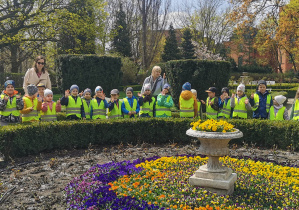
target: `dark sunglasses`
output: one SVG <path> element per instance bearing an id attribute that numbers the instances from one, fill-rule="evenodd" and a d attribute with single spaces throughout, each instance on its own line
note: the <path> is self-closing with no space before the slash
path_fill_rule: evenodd
<path id="1" fill-rule="evenodd" d="M 42 65 L 46 64 L 42 62 L 37 62 L 37 64 Z"/>

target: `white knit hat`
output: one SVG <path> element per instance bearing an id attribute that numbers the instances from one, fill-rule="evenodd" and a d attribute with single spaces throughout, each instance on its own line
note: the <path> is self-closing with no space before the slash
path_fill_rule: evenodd
<path id="1" fill-rule="evenodd" d="M 45 89 L 44 91 L 44 95 L 45 97 L 50 94 L 53 95 L 53 92 L 49 89 Z"/>
<path id="2" fill-rule="evenodd" d="M 239 91 L 245 92 L 245 85 L 244 84 L 240 84 L 237 88 L 237 91 L 241 90 Z"/>
<path id="3" fill-rule="evenodd" d="M 148 83 L 144 85 L 144 90 L 151 90 L 151 85 L 152 84 Z"/>
<path id="4" fill-rule="evenodd" d="M 197 91 L 195 89 L 191 89 L 191 91 L 193 94 L 197 94 Z"/>
<path id="5" fill-rule="evenodd" d="M 282 95 L 278 95 L 274 97 L 274 100 L 280 105 L 281 105 L 285 102 L 286 98 L 286 97 Z"/>
<path id="6" fill-rule="evenodd" d="M 99 91 L 103 91 L 103 88 L 101 86 L 97 86 L 95 89 L 95 93 Z"/>

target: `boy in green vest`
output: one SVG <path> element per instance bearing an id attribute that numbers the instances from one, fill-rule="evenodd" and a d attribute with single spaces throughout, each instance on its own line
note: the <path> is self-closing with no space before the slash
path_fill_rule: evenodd
<path id="1" fill-rule="evenodd" d="M 275 96 L 273 102 L 273 106 L 270 107 L 269 115 L 269 119 L 272 120 L 289 120 L 288 111 L 285 106 L 283 106 L 284 101 L 285 103 L 286 97 L 282 95 L 277 95 L 279 96 Z"/>
<path id="2" fill-rule="evenodd" d="M 245 85 L 241 84 L 237 87 L 237 97 L 235 97 L 235 94 L 232 94 L 231 101 L 231 107 L 234 108 L 233 113 L 233 118 L 236 118 L 247 119 L 247 110 L 251 110 L 252 109 L 248 99 L 246 95 L 245 94 Z"/>
<path id="3" fill-rule="evenodd" d="M 198 108 L 196 97 L 192 94 L 191 89 L 191 84 L 188 82 L 186 82 L 182 87 L 182 91 L 180 95 L 179 101 L 180 117 L 183 118 L 193 118 L 197 116 Z"/>
<path id="4" fill-rule="evenodd" d="M 37 97 L 41 97 L 44 98 L 44 92 L 46 88 L 44 84 L 43 83 L 39 83 L 37 86 L 38 90 L 38 94 Z"/>
<path id="5" fill-rule="evenodd" d="M 13 80 L 9 80 L 4 83 L 4 87 L 5 89 L 2 93 L 0 99 L 0 105 L 1 121 L 5 123 L 14 123 L 19 122 L 20 118 L 20 110 L 22 110 L 24 106 L 23 100 L 16 90 L 14 89 L 15 83 Z"/>
<path id="6" fill-rule="evenodd" d="M 155 108 L 156 110 L 156 117 L 171 117 L 171 109 L 169 108 L 173 107 L 173 100 L 170 93 L 169 88 L 170 90 L 170 86 L 169 84 L 165 84 L 161 93 L 157 96 L 157 100 Z"/>
<path id="7" fill-rule="evenodd" d="M 42 104 L 41 121 L 57 121 L 57 118 L 56 113 L 61 111 L 61 107 L 60 100 L 57 101 L 57 103 L 53 101 L 53 92 L 49 89 L 45 89 L 43 93 L 44 93 L 44 101 Z"/>
<path id="8" fill-rule="evenodd" d="M 155 115 L 155 102 L 156 100 L 153 96 L 152 98 L 151 89 L 151 85 L 148 83 L 144 85 L 144 91 L 143 96 L 140 94 L 138 94 L 139 98 L 138 102 L 140 106 L 140 110 L 139 115 L 141 117 L 154 117 Z"/>
<path id="9" fill-rule="evenodd" d="M 201 100 L 202 104 L 206 105 L 206 117 L 209 119 L 217 119 L 218 115 L 219 105 L 218 98 L 216 96 L 216 88 L 214 87 L 210 87 L 209 89 L 204 92 L 206 92 L 208 93 L 208 97 L 206 101 Z"/>
<path id="10" fill-rule="evenodd" d="M 91 110 L 90 115 L 91 119 L 106 119 L 106 109 L 109 108 L 108 102 L 106 101 L 105 96 L 105 95 L 101 86 L 97 86 L 95 89 L 95 95 L 93 100 L 92 98 L 91 105 Z"/>
<path id="11" fill-rule="evenodd" d="M 299 120 L 299 89 L 298 87 L 296 94 L 294 98 L 294 102 L 292 106 L 291 111 L 290 119 L 293 120 Z"/>
<path id="12" fill-rule="evenodd" d="M 123 99 L 123 102 L 121 107 L 122 111 L 123 115 L 124 113 L 124 118 L 133 118 L 137 117 L 140 110 L 140 106 L 138 102 L 138 100 L 133 94 L 133 88 L 131 87 L 129 87 L 126 89 L 126 93 L 127 97 Z"/>
<path id="13" fill-rule="evenodd" d="M 229 119 L 232 118 L 232 109 L 230 105 L 230 99 L 231 101 L 229 94 L 229 89 L 227 87 L 223 87 L 221 93 L 219 103 L 219 108 L 221 108 L 220 112 L 218 114 L 218 119 L 223 118 Z"/>
<path id="14" fill-rule="evenodd" d="M 123 102 L 119 100 L 119 93 L 118 89 L 114 89 L 110 91 L 111 98 L 108 104 L 109 104 L 109 110 L 108 117 L 112 119 L 117 118 L 123 118 L 121 109 L 122 103 Z"/>
<path id="15" fill-rule="evenodd" d="M 68 120 L 76 120 L 85 119 L 85 114 L 83 105 L 82 100 L 79 96 L 79 87 L 75 84 L 70 87 L 70 90 L 66 90 L 65 92 L 65 96 L 62 97 L 60 101 L 61 101 L 61 105 L 65 105 L 66 107 L 66 115 Z"/>
<path id="16" fill-rule="evenodd" d="M 191 89 L 192 94 L 194 95 L 197 101 L 198 108 L 197 117 L 200 117 L 198 118 L 202 119 L 202 110 L 201 103 L 197 97 L 197 91 L 195 89 Z"/>
<path id="17" fill-rule="evenodd" d="M 91 119 L 90 117 L 91 107 L 90 102 L 91 104 L 91 97 L 92 99 L 91 94 L 92 94 L 91 89 L 87 88 L 86 88 L 83 93 L 83 95 L 81 99 L 82 99 L 83 107 L 84 107 L 85 117 L 87 119 Z"/>
<path id="18" fill-rule="evenodd" d="M 20 112 L 22 115 L 22 120 L 23 124 L 25 122 L 39 121 L 40 115 L 39 117 L 40 110 L 41 112 L 42 102 L 43 98 L 41 96 L 37 98 L 38 90 L 38 88 L 33 84 L 31 84 L 27 86 L 27 90 L 28 94 L 23 97 L 24 106 L 22 110 L 20 110 Z"/>

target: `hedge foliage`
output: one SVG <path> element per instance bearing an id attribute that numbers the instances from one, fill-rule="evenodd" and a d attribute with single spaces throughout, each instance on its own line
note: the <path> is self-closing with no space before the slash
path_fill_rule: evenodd
<path id="1" fill-rule="evenodd" d="M 141 118 L 136 119 L 101 120 L 97 121 L 63 121 L 13 125 L 0 127 L 0 148 L 5 157 L 19 157 L 29 155 L 34 155 L 44 151 L 52 151 L 58 149 L 87 148 L 89 144 L 105 146 L 122 143 L 126 145 L 128 143 L 134 144 L 146 142 L 160 144 L 172 142 L 181 143 L 188 143 L 195 139 L 186 135 L 186 130 L 190 128 L 190 124 L 194 119 L 178 119 L 172 118 L 168 119 L 148 118 L 150 119 Z M 228 120 L 244 133 L 244 138 L 232 140 L 230 144 L 237 144 L 242 145 L 244 142 L 248 144 L 254 144 L 260 147 L 271 148 L 276 145 L 281 149 L 285 149 L 291 145 L 298 150 L 299 146 L 299 121 L 290 121 L 278 122 L 263 120 Z"/>
<path id="2" fill-rule="evenodd" d="M 121 69 L 122 64 L 121 62 L 121 58 L 117 57 L 102 56 L 94 55 L 61 55 L 56 59 L 57 79 L 58 86 L 62 93 L 66 90 L 70 88 L 70 85 L 77 84 L 82 92 L 85 88 L 89 88 L 93 91 L 96 86 L 102 86 L 106 95 L 109 95 L 110 91 L 115 88 L 119 87 L 121 83 L 122 74 Z"/>
<path id="3" fill-rule="evenodd" d="M 207 95 L 205 92 L 208 88 L 212 86 L 216 87 L 218 91 L 217 94 L 219 95 L 222 88 L 228 85 L 228 83 L 230 76 L 230 63 L 225 61 L 217 61 L 195 60 L 177 60 L 173 61 L 166 62 L 165 68 L 166 74 L 170 84 L 171 84 L 172 88 L 171 92 L 174 100 L 177 105 L 182 88 L 182 85 L 186 82 L 191 82 L 192 88 L 197 90 L 199 99 L 206 99 Z"/>

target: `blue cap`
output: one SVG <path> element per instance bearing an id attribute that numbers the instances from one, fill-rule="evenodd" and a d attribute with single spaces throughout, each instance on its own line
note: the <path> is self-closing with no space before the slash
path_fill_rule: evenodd
<path id="1" fill-rule="evenodd" d="M 4 84 L 5 89 L 8 85 L 13 85 L 13 87 L 15 87 L 15 83 L 14 80 L 7 80 Z"/>
<path id="2" fill-rule="evenodd" d="M 164 83 L 163 89 L 169 89 L 170 87 L 170 85 L 166 83 L 165 85 Z"/>
<path id="3" fill-rule="evenodd" d="M 132 87 L 128 87 L 126 90 L 126 92 L 131 91 L 133 94 L 133 88 Z"/>
<path id="4" fill-rule="evenodd" d="M 92 93 L 91 89 L 87 88 L 86 88 L 83 93 L 84 96 L 88 91 L 90 94 L 92 94 Z"/>
<path id="5" fill-rule="evenodd" d="M 182 87 L 183 90 L 187 90 L 191 91 L 191 84 L 188 82 L 186 82 Z"/>
<path id="6" fill-rule="evenodd" d="M 70 93 L 73 89 L 77 89 L 79 93 L 79 87 L 75 84 L 70 87 Z"/>

